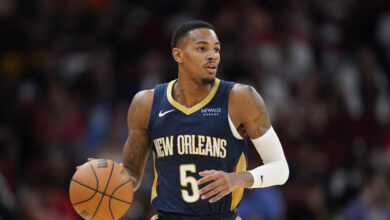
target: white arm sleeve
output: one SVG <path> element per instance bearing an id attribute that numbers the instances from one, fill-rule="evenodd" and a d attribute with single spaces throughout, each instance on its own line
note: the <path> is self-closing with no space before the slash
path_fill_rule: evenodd
<path id="1" fill-rule="evenodd" d="M 267 187 L 275 185 L 280 185 L 284 184 L 287 180 L 289 175 L 289 170 L 288 166 L 281 144 L 277 135 L 272 127 L 260 137 L 255 139 L 251 139 L 257 151 L 261 157 L 264 164 L 254 169 L 249 171 L 252 175 L 254 179 L 254 184 L 249 188 L 254 188 Z"/>

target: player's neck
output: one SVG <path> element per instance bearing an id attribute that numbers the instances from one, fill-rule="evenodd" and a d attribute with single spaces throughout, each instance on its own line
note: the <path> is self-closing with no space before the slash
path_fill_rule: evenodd
<path id="1" fill-rule="evenodd" d="M 189 108 L 201 102 L 210 92 L 213 85 L 209 84 L 207 84 L 197 83 L 192 80 L 183 79 L 179 77 L 177 81 L 175 83 L 173 87 L 172 95 L 175 100 L 181 104 Z"/>

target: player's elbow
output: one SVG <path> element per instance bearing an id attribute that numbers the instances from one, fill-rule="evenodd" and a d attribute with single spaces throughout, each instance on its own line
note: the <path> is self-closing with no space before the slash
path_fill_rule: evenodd
<path id="1" fill-rule="evenodd" d="M 280 166 L 280 181 L 279 185 L 282 185 L 286 183 L 289 177 L 289 168 L 288 164 L 286 160 L 282 160 L 284 161 L 281 161 Z"/>

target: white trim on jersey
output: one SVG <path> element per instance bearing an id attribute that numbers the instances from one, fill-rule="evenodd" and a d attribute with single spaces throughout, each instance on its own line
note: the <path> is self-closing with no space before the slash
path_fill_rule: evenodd
<path id="1" fill-rule="evenodd" d="M 228 119 L 231 131 L 232 131 L 233 135 L 236 139 L 242 140 L 244 139 L 239 133 L 235 127 L 232 121 L 231 120 L 230 116 L 228 114 Z"/>

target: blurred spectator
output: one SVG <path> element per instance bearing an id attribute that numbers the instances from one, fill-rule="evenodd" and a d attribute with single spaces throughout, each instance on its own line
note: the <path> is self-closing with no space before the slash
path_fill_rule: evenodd
<path id="1" fill-rule="evenodd" d="M 259 190 L 247 190 L 245 196 L 242 201 L 238 209 L 241 218 L 251 220 L 259 219 L 270 220 L 274 220 L 283 219 L 285 216 L 285 206 L 280 189 L 277 187 L 272 187 Z"/>
<path id="2" fill-rule="evenodd" d="M 16 178 L 16 155 L 18 148 L 17 143 L 8 127 L 0 124 L 0 219 L 15 219 L 17 216 L 15 188 L 14 189 Z"/>
<path id="3" fill-rule="evenodd" d="M 372 219 L 381 220 L 390 219 L 390 201 L 389 182 L 384 178 L 380 176 L 375 176 L 368 181 L 362 188 L 361 192 L 356 199 L 350 202 L 346 209 L 346 220 L 357 220 Z"/>

